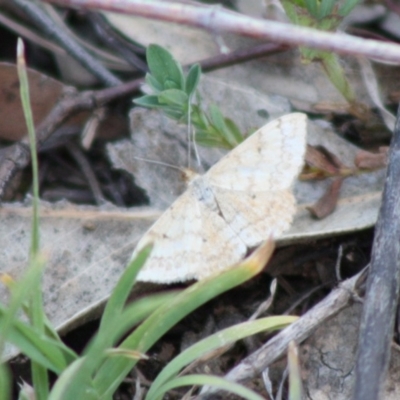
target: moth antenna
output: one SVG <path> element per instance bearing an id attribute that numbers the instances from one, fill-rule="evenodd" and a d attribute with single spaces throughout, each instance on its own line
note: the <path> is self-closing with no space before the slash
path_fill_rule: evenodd
<path id="1" fill-rule="evenodd" d="M 151 163 L 160 165 L 174 169 L 175 169 L 183 173 L 185 173 L 185 169 L 171 164 L 160 161 L 153 160 L 145 158 L 134 156 L 133 158 L 137 159 L 137 160 Z"/>

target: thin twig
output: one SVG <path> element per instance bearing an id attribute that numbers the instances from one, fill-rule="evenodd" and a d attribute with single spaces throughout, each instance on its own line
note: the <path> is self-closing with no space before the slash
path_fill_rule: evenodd
<path id="1" fill-rule="evenodd" d="M 361 323 L 358 349 L 355 372 L 355 383 L 354 400 L 374 400 L 382 398 L 382 391 L 388 368 L 395 316 L 399 296 L 400 276 L 400 185 L 400 105 L 389 154 L 389 161 L 381 208 L 375 230 L 375 235 L 371 258 L 371 265 L 369 273 Z"/>
<path id="2" fill-rule="evenodd" d="M 222 68 L 248 61 L 251 61 L 260 58 L 265 57 L 270 55 L 287 51 L 290 47 L 277 44 L 269 43 L 264 43 L 262 44 L 238 49 L 226 54 L 221 54 L 202 60 L 198 62 L 200 64 L 203 71 L 211 71 Z"/>
<path id="3" fill-rule="evenodd" d="M 103 83 L 108 86 L 116 86 L 122 82 L 110 72 L 99 62 L 90 55 L 85 49 L 75 42 L 72 38 L 56 25 L 46 12 L 37 4 L 29 0 L 13 0 L 13 3 L 17 6 L 29 17 L 32 22 L 48 36 L 56 41 L 72 56 L 81 64 L 97 77 Z"/>
<path id="4" fill-rule="evenodd" d="M 101 205 L 106 203 L 106 200 L 102 192 L 100 185 L 94 172 L 90 164 L 84 154 L 82 150 L 78 145 L 73 142 L 69 142 L 67 145 L 67 149 L 76 162 L 79 166 L 87 181 L 97 205 Z"/>
<path id="5" fill-rule="evenodd" d="M 309 28 L 290 25 L 278 22 L 253 18 L 216 6 L 197 6 L 161 1 L 149 0 L 44 0 L 50 3 L 71 7 L 87 9 L 105 10 L 127 14 L 132 14 L 144 17 L 179 23 L 206 29 L 215 33 L 229 32 L 260 39 L 267 39 L 276 43 L 305 46 L 322 50 L 338 52 L 344 54 L 359 55 L 392 62 L 400 63 L 400 46 L 396 44 L 384 43 L 374 40 L 358 38 L 341 33 L 331 33 Z"/>

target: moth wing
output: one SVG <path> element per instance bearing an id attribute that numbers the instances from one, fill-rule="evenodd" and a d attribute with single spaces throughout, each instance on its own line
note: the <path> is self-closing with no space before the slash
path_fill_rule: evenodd
<path id="1" fill-rule="evenodd" d="M 272 121 L 262 127 L 224 157 L 208 171 L 206 175 L 211 185 L 233 190 L 252 191 L 262 191 L 267 190 L 276 191 L 289 188 L 303 165 L 306 144 L 307 118 L 305 114 L 299 113 L 292 113 Z"/>
<path id="2" fill-rule="evenodd" d="M 153 225 L 145 234 L 139 242 L 132 257 L 147 244 L 153 243 L 154 247 L 145 265 L 138 275 L 138 280 L 152 282 L 167 283 L 197 279 L 201 279 L 212 274 L 225 269 L 239 260 L 246 254 L 247 249 L 243 242 L 239 239 L 221 216 L 211 210 L 195 196 L 193 189 L 189 187 Z"/>

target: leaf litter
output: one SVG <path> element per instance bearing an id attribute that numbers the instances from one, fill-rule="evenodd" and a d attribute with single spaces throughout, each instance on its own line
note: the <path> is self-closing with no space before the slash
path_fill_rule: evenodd
<path id="1" fill-rule="evenodd" d="M 151 207 L 138 207 L 131 210 L 121 209 L 108 205 L 100 207 L 77 206 L 64 202 L 53 205 L 42 203 L 42 235 L 49 261 L 45 278 L 45 288 L 46 305 L 50 318 L 59 327 L 67 329 L 78 323 L 78 319 L 92 318 L 91 313 L 107 296 L 139 237 L 183 189 L 182 181 L 167 168 L 156 167 L 153 177 L 161 177 L 155 186 L 152 178 L 146 180 L 146 172 L 152 169 L 151 163 L 132 162 L 132 155 L 161 159 L 164 155 L 168 160 L 185 166 L 186 154 L 185 144 L 187 133 L 185 129 L 163 118 L 159 113 L 135 109 L 131 114 L 131 140 L 108 145 L 108 153 L 115 167 L 124 169 L 133 174 L 136 183 L 146 191 Z M 333 107 L 338 111 L 338 102 L 342 101 L 326 81 L 315 66 L 299 67 L 292 53 L 290 59 L 280 56 L 269 57 L 267 61 L 276 63 L 267 67 L 266 60 L 252 62 L 212 74 L 227 81 L 236 80 L 235 88 L 227 95 L 228 100 L 218 100 L 218 105 L 233 107 L 223 113 L 238 116 L 237 110 L 250 117 L 245 129 L 253 129 L 260 125 L 253 118 L 261 110 L 267 110 L 271 117 L 290 111 L 286 104 L 279 112 L 261 104 L 274 104 L 273 100 L 248 86 L 284 95 L 300 109 L 316 112 Z M 299 204 L 297 215 L 291 230 L 281 241 L 281 245 L 312 240 L 323 237 L 352 232 L 373 226 L 377 216 L 384 177 L 384 169 L 346 178 L 341 185 L 334 213 L 318 221 L 311 218 L 307 209 L 329 192 L 335 177 L 319 181 L 297 182 L 295 191 Z M 18 276 L 26 262 L 29 234 L 29 204 L 5 204 L 1 211 L 2 226 L 7 226 L 6 232 L 0 233 L 5 250 L 1 258 L 1 265 L 8 265 L 7 270 Z M 315 146 L 323 146 L 339 158 L 344 165 L 353 167 L 359 149 L 335 135 L 332 128 L 316 121 L 309 133 L 309 143 Z M 201 159 L 206 169 L 220 157 L 221 152 L 202 150 Z M 147 132 L 160 135 L 165 142 L 156 153 L 147 143 Z M 383 80 L 385 100 L 396 90 L 395 85 Z M 367 167 L 384 166 L 384 155 L 374 165 L 370 157 L 365 165 L 357 161 L 357 166 Z M 361 83 L 356 85 L 360 98 L 367 98 Z M 224 84 L 215 77 L 209 86 Z M 182 148 L 182 155 L 173 154 L 172 148 Z M 250 104 L 248 112 L 243 110 L 243 104 Z M 225 43 L 230 44 L 233 39 L 225 38 Z M 353 67 L 350 71 L 353 75 L 357 68 Z M 242 99 L 242 104 L 236 103 L 236 99 Z M 137 148 L 138 141 L 145 141 Z"/>

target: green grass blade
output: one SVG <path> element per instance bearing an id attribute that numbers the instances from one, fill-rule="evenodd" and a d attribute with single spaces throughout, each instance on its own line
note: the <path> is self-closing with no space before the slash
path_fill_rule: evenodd
<path id="1" fill-rule="evenodd" d="M 0 399 L 7 400 L 11 399 L 11 375 L 8 369 L 4 364 L 0 364 Z"/>
<path id="2" fill-rule="evenodd" d="M 64 400 L 71 399 L 71 397 L 67 397 L 66 393 L 70 387 L 76 384 L 75 377 L 77 372 L 81 366 L 85 359 L 83 358 L 79 358 L 67 368 L 61 376 L 57 380 L 54 385 L 48 398 L 48 400 Z M 86 394 L 88 400 L 94 399 L 98 399 L 98 397 L 91 397 L 87 390 L 87 386 L 82 385 L 80 388 L 84 394 Z M 73 400 L 77 400 L 84 397 L 78 397 Z"/>
<path id="3" fill-rule="evenodd" d="M 333 9 L 334 6 L 337 0 L 322 0 L 320 4 L 319 9 L 318 18 L 320 19 L 324 18 L 328 16 L 332 13 Z"/>
<path id="4" fill-rule="evenodd" d="M 3 352 L 4 344 L 6 340 L 8 340 L 11 328 L 17 317 L 17 312 L 23 305 L 26 300 L 30 298 L 31 294 L 37 289 L 37 283 L 40 279 L 44 265 L 43 260 L 36 259 L 32 261 L 30 266 L 20 281 L 10 283 L 11 293 L 11 297 L 7 308 L 3 314 L 3 322 L 0 328 L 0 351 Z"/>
<path id="5" fill-rule="evenodd" d="M 148 316 L 157 309 L 165 304 L 170 302 L 178 295 L 179 291 L 172 291 L 166 293 L 156 294 L 137 301 L 135 303 L 128 306 L 124 310 L 119 319 L 115 324 L 114 335 L 116 335 L 114 339 L 114 344 L 134 326 Z"/>
<path id="6" fill-rule="evenodd" d="M 36 262 L 39 252 L 39 180 L 35 128 L 30 103 L 29 86 L 24 55 L 24 47 L 22 39 L 18 38 L 17 47 L 17 67 L 20 84 L 21 101 L 27 126 L 30 145 L 33 180 L 33 207 L 32 230 L 30 254 L 30 261 Z M 31 366 L 32 372 L 33 385 L 35 389 L 35 395 L 37 400 L 47 400 L 49 384 L 47 370 L 39 364 L 32 362 Z M 39 283 L 34 289 L 32 293 L 31 302 L 32 306 L 30 316 L 35 327 L 44 332 L 45 328 L 45 321 L 41 288 Z"/>
<path id="7" fill-rule="evenodd" d="M 133 332 L 121 345 L 122 348 L 133 350 L 144 353 L 163 335 L 173 326 L 192 311 L 211 299 L 224 292 L 244 282 L 257 274 L 261 270 L 272 253 L 274 247 L 271 242 L 267 242 L 253 253 L 250 257 L 234 268 L 211 278 L 197 283 L 189 287 L 174 298 L 173 301 L 161 307 L 156 311 Z M 111 359 L 106 361 L 94 378 L 94 384 L 98 393 L 102 396 L 110 396 L 122 381 L 127 374 L 136 363 L 134 360 L 122 359 Z"/>
<path id="8" fill-rule="evenodd" d="M 190 375 L 173 379 L 165 386 L 166 391 L 179 387 L 186 386 L 211 386 L 229 392 L 233 393 L 245 399 L 252 400 L 266 400 L 262 397 L 251 390 L 241 385 L 231 381 L 219 377 L 199 374 L 200 375 Z M 164 392 L 160 392 L 155 394 L 154 400 L 162 398 Z"/>
<path id="9" fill-rule="evenodd" d="M 343 17 L 347 16 L 353 9 L 357 4 L 358 4 L 359 0 L 346 0 L 342 6 L 340 8 L 338 14 Z"/>
<path id="10" fill-rule="evenodd" d="M 42 364 L 56 373 L 60 373 L 63 369 L 77 357 L 75 353 L 62 343 L 61 341 L 52 339 L 39 333 L 31 326 L 22 321 L 15 320 L 9 334 L 9 342 L 19 348 L 21 352 L 31 359 Z M 0 309 L 0 328 L 2 327 L 7 310 L 2 307 Z"/>
<path id="11" fill-rule="evenodd" d="M 163 385 L 168 385 L 168 381 L 175 377 L 183 368 L 204 355 L 214 350 L 255 334 L 264 331 L 281 329 L 298 319 L 298 317 L 288 316 L 277 316 L 275 317 L 269 317 L 242 323 L 222 330 L 196 343 L 185 350 L 169 363 L 160 373 L 152 384 L 147 394 L 146 399 L 156 398 L 155 393 L 157 393 Z"/>
<path id="12" fill-rule="evenodd" d="M 19 37 L 17 45 L 17 69 L 20 82 L 20 93 L 22 105 L 28 131 L 31 153 L 33 180 L 33 217 L 32 226 L 31 249 L 31 254 L 37 254 L 39 250 L 39 215 L 38 211 L 39 193 L 39 183 L 38 166 L 35 130 L 30 102 L 29 85 L 26 69 L 26 65 L 24 55 L 24 47 L 22 39 Z"/>
<path id="13" fill-rule="evenodd" d="M 99 332 L 101 332 L 103 328 L 114 324 L 114 320 L 120 315 L 128 298 L 140 269 L 142 268 L 151 252 L 152 246 L 147 246 L 139 252 L 135 259 L 131 260 L 124 272 L 119 279 L 107 303 L 100 323 Z"/>

